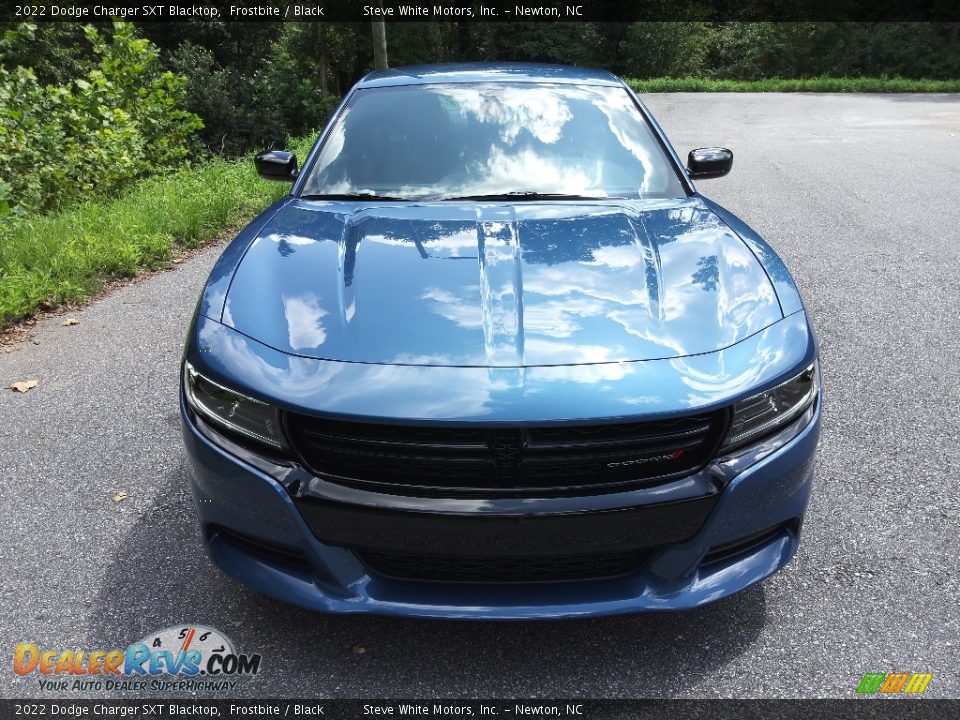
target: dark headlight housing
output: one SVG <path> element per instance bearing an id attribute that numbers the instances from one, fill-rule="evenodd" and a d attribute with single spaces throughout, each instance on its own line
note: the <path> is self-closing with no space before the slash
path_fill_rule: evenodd
<path id="1" fill-rule="evenodd" d="M 815 362 L 798 374 L 786 381 L 772 388 L 744 399 L 734 405 L 732 422 L 720 452 L 723 452 L 749 444 L 785 426 L 797 418 L 816 401 L 820 391 L 820 382 L 818 361 Z"/>
<path id="2" fill-rule="evenodd" d="M 196 371 L 188 361 L 183 364 L 183 383 L 185 398 L 189 407 L 202 418 L 217 427 L 277 450 L 284 450 L 286 446 L 278 409 L 264 402 L 240 393 L 210 379 Z"/>

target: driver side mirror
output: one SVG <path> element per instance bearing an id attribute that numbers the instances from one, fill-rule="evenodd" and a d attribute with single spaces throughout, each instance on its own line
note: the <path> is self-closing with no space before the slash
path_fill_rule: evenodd
<path id="1" fill-rule="evenodd" d="M 274 181 L 289 182 L 295 180 L 298 174 L 298 165 L 296 155 L 291 152 L 280 150 L 270 150 L 259 153 L 255 158 L 255 164 L 257 171 L 261 178 Z"/>
<path id="2" fill-rule="evenodd" d="M 689 152 L 687 165 L 688 175 L 693 179 L 706 179 L 724 176 L 731 170 L 733 162 L 733 153 L 729 149 L 717 147 L 695 149 Z"/>

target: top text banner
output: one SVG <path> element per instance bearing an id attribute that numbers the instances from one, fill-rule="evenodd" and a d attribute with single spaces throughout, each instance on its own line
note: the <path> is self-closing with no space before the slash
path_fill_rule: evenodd
<path id="1" fill-rule="evenodd" d="M 4 0 L 0 4 L 0 20 L 27 22 L 107 22 L 114 19 L 142 22 L 214 21 L 218 22 L 283 21 L 314 22 L 406 21 L 471 22 L 624 22 L 651 21 L 859 21 L 863 22 L 926 21 L 960 22 L 960 0 L 788 0 L 590 0 L 562 2 L 520 2 L 497 0 L 478 2 L 443 0 L 432 2 L 400 2 L 395 0 L 321 0 L 298 2 L 252 2 L 248 0 L 200 0 L 196 2 L 164 2 L 137 0 L 43 0 L 32 2 Z"/>

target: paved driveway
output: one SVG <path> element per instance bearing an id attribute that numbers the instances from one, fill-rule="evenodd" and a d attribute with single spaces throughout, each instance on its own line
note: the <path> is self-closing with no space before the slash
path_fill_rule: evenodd
<path id="1" fill-rule="evenodd" d="M 176 394 L 178 363 L 185 328 L 216 249 L 74 313 L 80 325 L 64 328 L 56 318 L 40 323 L 32 341 L 0 356 L 0 384 L 37 377 L 41 385 L 25 395 L 0 390 L 0 568 L 0 651 L 25 641 L 67 648 L 122 647 L 152 630 L 191 620 L 221 628 L 245 651 L 264 655 L 263 672 L 239 691 L 250 696 L 595 696 L 850 696 L 863 673 L 899 670 L 934 672 L 927 695 L 960 696 L 960 561 L 960 191 L 960 97 L 936 95 L 649 95 L 647 101 L 682 154 L 696 145 L 727 145 L 737 154 L 732 175 L 699 186 L 765 235 L 794 271 L 819 333 L 827 404 L 818 479 L 799 555 L 785 572 L 742 594 L 693 612 L 551 623 L 478 624 L 316 615 L 261 597 L 214 572 L 198 540 L 181 457 Z M 0 696 L 42 696 L 36 680 L 14 677 L 9 655 L 0 668 Z M 120 489 L 130 495 L 118 504 L 110 499 Z"/>

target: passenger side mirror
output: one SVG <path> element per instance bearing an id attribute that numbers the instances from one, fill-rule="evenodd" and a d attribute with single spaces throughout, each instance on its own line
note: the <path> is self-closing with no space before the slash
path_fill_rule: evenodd
<path id="1" fill-rule="evenodd" d="M 291 152 L 280 150 L 270 150 L 259 153 L 255 158 L 255 166 L 260 177 L 267 180 L 287 182 L 295 180 L 298 175 L 298 165 L 296 155 Z"/>
<path id="2" fill-rule="evenodd" d="M 724 176 L 731 170 L 733 162 L 733 153 L 729 149 L 717 147 L 695 149 L 689 152 L 687 166 L 689 176 L 694 179 L 706 179 Z"/>

